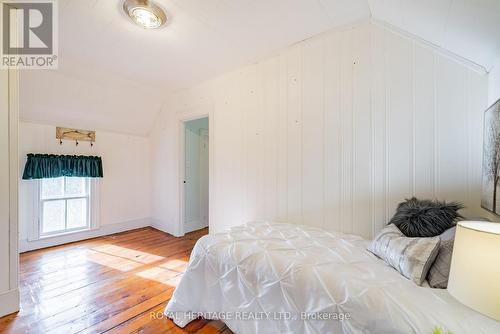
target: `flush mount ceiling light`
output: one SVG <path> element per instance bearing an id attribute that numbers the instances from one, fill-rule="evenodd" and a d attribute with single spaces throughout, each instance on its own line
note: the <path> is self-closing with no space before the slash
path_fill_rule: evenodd
<path id="1" fill-rule="evenodd" d="M 164 11 L 157 5 L 151 1 L 147 0 L 126 0 L 123 4 L 123 8 L 125 12 L 133 21 L 133 22 L 142 27 L 148 29 L 153 29 L 158 28 L 163 25 L 166 21 L 166 15 Z"/>

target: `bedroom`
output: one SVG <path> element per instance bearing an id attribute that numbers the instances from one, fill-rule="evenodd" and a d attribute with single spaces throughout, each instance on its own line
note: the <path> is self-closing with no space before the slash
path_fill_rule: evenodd
<path id="1" fill-rule="evenodd" d="M 0 314 L 0 332 L 25 333 L 232 332 L 241 333 L 291 332 L 298 333 L 432 333 L 436 331 L 496 333 L 499 327 L 498 306 L 499 286 L 491 283 L 500 276 L 497 233 L 488 233 L 494 241 L 487 253 L 485 241 L 475 241 L 467 252 L 479 258 L 465 264 L 476 274 L 457 273 L 465 256 L 455 256 L 450 280 L 456 283 L 453 289 L 427 288 L 429 277 L 411 278 L 366 248 L 391 223 L 399 204 L 410 198 L 461 203 L 458 218 L 452 204 L 435 213 L 439 216 L 451 212 L 453 226 L 458 220 L 492 221 L 476 225 L 497 230 L 496 192 L 500 163 L 489 163 L 500 89 L 500 5 L 498 1 L 276 0 L 272 1 L 174 0 L 138 1 L 110 0 L 2 1 L 2 37 L 20 50 L 2 51 L 1 88 L 1 185 Z M 295 276 L 290 290 L 296 310 L 272 289 L 268 299 L 251 298 L 245 284 L 261 289 L 271 268 L 281 265 L 297 273 L 294 252 L 270 261 L 255 252 L 259 247 L 243 244 L 234 255 L 222 244 L 213 245 L 215 257 L 201 258 L 203 249 L 221 237 L 246 239 L 280 249 L 292 245 L 312 263 L 325 258 L 325 266 L 343 267 L 336 275 L 328 272 L 312 277 Z M 237 278 L 230 276 L 219 289 L 202 291 L 206 278 L 221 279 L 222 271 L 206 277 L 197 270 L 196 263 L 223 266 L 248 252 L 254 258 Z M 335 297 L 341 280 L 350 294 L 378 290 L 381 294 L 349 299 L 355 309 L 341 313 Z M 164 312 L 174 293 L 176 301 L 194 303 L 182 310 L 203 316 L 187 324 L 175 314 Z M 34 34 L 34 45 L 51 44 L 50 55 L 41 66 L 19 51 L 30 46 Z M 189 154 L 188 123 L 202 118 L 209 121 L 193 132 L 200 137 L 193 160 Z M 435 232 L 420 239 L 434 241 L 433 253 L 444 244 Z M 313 277 L 325 277 L 332 286 L 322 292 Z M 61 168 L 77 159 L 93 168 Z M 299 321 L 285 318 L 299 309 L 307 314 Z M 393 296 L 376 284 L 382 282 L 396 286 Z M 50 36 L 36 28 L 44 22 L 51 22 Z M 129 11 L 138 4 L 147 11 L 135 16 Z M 320 315 L 344 317 L 349 313 L 350 319 L 315 319 Z M 252 319 L 263 315 L 271 311 L 278 319 Z M 321 302 L 338 307 L 323 314 Z M 404 221 L 400 228 L 407 239 L 410 232 Z M 338 264 L 356 259 L 364 266 Z M 260 312 L 250 300 L 268 305 Z M 58 167 L 40 168 L 54 159 Z M 409 201 L 407 205 L 440 205 Z M 393 314 L 376 305 L 386 303 Z M 312 244 L 327 247 L 310 250 Z M 428 218 L 420 206 L 423 222 Z M 30 7 L 44 2 L 48 7 Z M 170 311 L 179 311 L 172 301 Z M 156 19 L 144 19 L 148 12 Z M 191 191 L 200 196 L 193 201 Z"/>

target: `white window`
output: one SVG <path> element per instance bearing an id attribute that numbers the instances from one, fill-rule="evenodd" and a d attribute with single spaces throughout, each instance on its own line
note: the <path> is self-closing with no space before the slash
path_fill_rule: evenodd
<path id="1" fill-rule="evenodd" d="M 38 238 L 78 231 L 87 230 L 94 226 L 93 217 L 94 208 L 92 207 L 94 191 L 93 192 L 94 183 L 91 179 L 79 177 L 59 177 L 61 178 L 42 179 L 39 181 L 38 198 L 38 211 L 39 215 L 38 219 L 37 234 Z"/>

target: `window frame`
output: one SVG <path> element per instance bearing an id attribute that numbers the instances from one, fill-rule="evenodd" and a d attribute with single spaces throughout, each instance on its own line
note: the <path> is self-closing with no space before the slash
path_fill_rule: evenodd
<path id="1" fill-rule="evenodd" d="M 37 182 L 33 182 L 33 213 L 34 211 L 33 223 L 31 227 L 28 231 L 28 240 L 31 241 L 53 237 L 83 232 L 98 229 L 99 225 L 99 200 L 98 181 L 94 178 L 86 178 L 86 186 L 88 187 L 86 196 L 72 196 L 56 198 L 44 199 L 42 197 L 42 183 L 43 179 L 37 180 Z M 87 198 L 87 225 L 84 227 L 73 228 L 49 232 L 42 232 L 43 216 L 43 202 L 60 200 L 64 200 L 65 204 L 65 226 L 67 226 L 68 218 L 67 205 L 67 201 L 73 199 L 79 199 L 82 198 Z"/>

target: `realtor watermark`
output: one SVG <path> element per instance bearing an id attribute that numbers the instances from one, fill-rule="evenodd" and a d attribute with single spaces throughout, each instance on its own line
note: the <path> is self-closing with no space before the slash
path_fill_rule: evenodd
<path id="1" fill-rule="evenodd" d="M 166 318 L 181 320 L 186 320 L 190 321 L 201 318 L 217 320 L 230 320 L 255 321 L 264 320 L 281 321 L 285 320 L 322 321 L 343 321 L 352 319 L 350 313 L 336 312 L 303 312 L 299 313 L 285 312 L 165 312 L 150 312 L 150 320 L 156 320 Z"/>
<path id="2" fill-rule="evenodd" d="M 0 0 L 1 33 L 0 34 L 1 38 L 0 69 L 12 68 L 17 69 L 57 69 L 58 65 L 58 19 L 57 2 L 53 0 Z"/>

